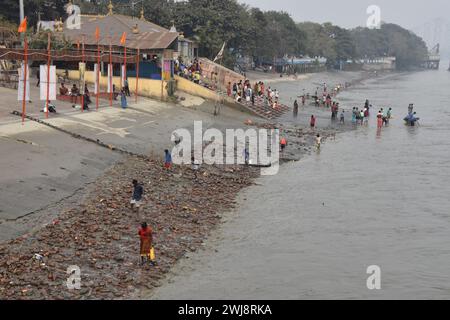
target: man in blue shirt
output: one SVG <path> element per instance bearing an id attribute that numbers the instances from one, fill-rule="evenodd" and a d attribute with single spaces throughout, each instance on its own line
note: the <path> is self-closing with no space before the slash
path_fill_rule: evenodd
<path id="1" fill-rule="evenodd" d="M 133 180 L 133 191 L 132 198 L 130 202 L 132 210 L 136 212 L 138 212 L 142 204 L 142 199 L 144 191 L 143 187 L 139 184 L 137 180 Z"/>

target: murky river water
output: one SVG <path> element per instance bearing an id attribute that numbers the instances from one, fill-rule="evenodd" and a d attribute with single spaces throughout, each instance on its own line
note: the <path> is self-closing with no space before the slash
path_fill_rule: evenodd
<path id="1" fill-rule="evenodd" d="M 204 250 L 181 262 L 168 284 L 155 293 L 153 298 L 208 299 L 339 299 L 450 298 L 450 72 L 442 70 L 397 76 L 388 80 L 370 80 L 341 95 L 340 100 L 346 105 L 360 106 L 367 97 L 374 106 L 391 106 L 394 110 L 394 117 L 390 126 L 377 133 L 374 115 L 368 128 L 364 127 L 339 135 L 335 141 L 328 141 L 321 152 L 283 167 L 278 175 L 258 180 L 261 185 L 250 188 L 242 196 L 242 205 L 215 234 Z M 366 268 L 371 265 L 378 265 L 381 269 L 381 290 L 368 290 Z M 420 127 L 406 128 L 401 120 L 405 116 L 409 102 L 414 102 L 421 120 Z"/>

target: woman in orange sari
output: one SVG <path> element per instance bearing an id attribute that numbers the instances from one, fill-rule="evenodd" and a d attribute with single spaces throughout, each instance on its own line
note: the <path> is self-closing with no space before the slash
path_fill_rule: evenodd
<path id="1" fill-rule="evenodd" d="M 141 263 L 144 264 L 146 259 L 152 263 L 153 265 L 152 256 L 151 258 L 152 246 L 152 239 L 153 241 L 152 232 L 152 228 L 147 225 L 147 223 L 143 222 L 145 223 L 142 223 L 138 233 L 140 237 L 140 249 Z"/>

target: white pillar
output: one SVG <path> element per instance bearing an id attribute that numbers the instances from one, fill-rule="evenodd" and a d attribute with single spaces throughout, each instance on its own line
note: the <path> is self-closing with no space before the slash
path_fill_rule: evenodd
<path id="1" fill-rule="evenodd" d="M 20 11 L 20 21 L 19 23 L 23 21 L 24 17 L 24 5 L 23 0 L 21 0 L 19 1 Z"/>

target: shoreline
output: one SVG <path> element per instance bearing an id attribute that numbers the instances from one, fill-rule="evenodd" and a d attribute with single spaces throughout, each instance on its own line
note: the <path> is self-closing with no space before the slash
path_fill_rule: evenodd
<path id="1" fill-rule="evenodd" d="M 153 157 L 145 160 L 131 157 L 121 159 L 101 175 L 88 189 L 95 191 L 84 198 L 79 206 L 65 211 L 38 231 L 0 245 L 0 252 L 4 258 L 0 267 L 0 296 L 4 299 L 128 299 L 140 296 L 142 290 L 151 290 L 162 285 L 173 267 L 189 252 L 194 252 L 203 246 L 204 242 L 233 208 L 241 191 L 255 183 L 258 170 L 240 166 L 226 167 L 204 166 L 199 185 L 192 181 L 190 168 L 176 166 L 174 175 L 168 175 L 163 169 L 162 162 Z M 312 150 L 315 134 L 320 131 L 324 138 L 333 137 L 339 130 L 328 127 L 314 131 L 301 126 L 282 125 L 289 141 L 296 149 L 285 157 L 284 161 L 297 161 Z M 138 245 L 137 228 L 143 217 L 155 230 L 155 244 L 158 266 L 141 268 L 138 264 Z M 146 184 L 148 210 L 142 218 L 135 217 L 127 208 L 131 189 L 127 191 L 131 176 L 139 176 Z M 65 267 L 69 265 L 80 265 L 82 273 L 89 275 L 83 282 L 84 287 L 78 293 L 60 289 L 61 283 L 67 279 Z M 44 257 L 44 261 L 38 261 L 32 257 L 38 252 Z M 254 125 L 267 125 L 262 121 Z M 215 185 L 225 186 L 218 189 Z M 117 284 L 113 279 L 120 279 Z M 347 127 L 339 129 L 346 130 L 351 127 Z M 106 272 L 108 276 L 102 279 Z"/>

